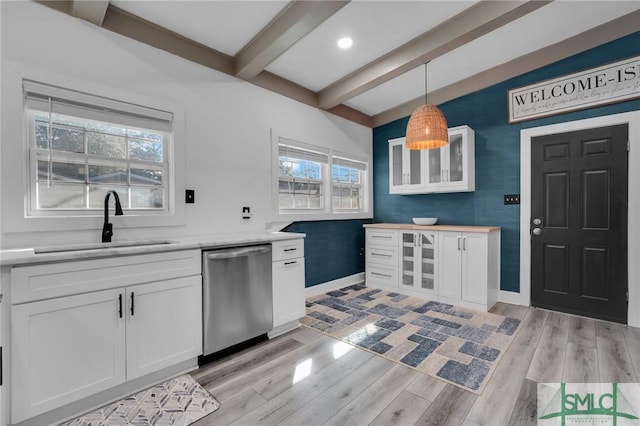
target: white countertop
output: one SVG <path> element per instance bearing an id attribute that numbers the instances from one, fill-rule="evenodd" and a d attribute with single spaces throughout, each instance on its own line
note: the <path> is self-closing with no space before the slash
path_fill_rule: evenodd
<path id="1" fill-rule="evenodd" d="M 229 234 L 214 234 L 165 239 L 154 241 L 115 241 L 111 243 L 97 243 L 29 248 L 5 250 L 0 250 L 0 266 L 12 266 L 42 263 L 47 263 L 121 256 L 184 250 L 216 248 L 227 246 L 267 243 L 275 241 L 302 238 L 306 237 L 304 233 L 275 232 L 271 233 Z"/>

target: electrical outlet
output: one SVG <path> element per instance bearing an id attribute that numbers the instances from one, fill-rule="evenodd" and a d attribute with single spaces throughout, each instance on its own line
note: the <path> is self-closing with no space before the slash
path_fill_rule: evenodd
<path id="1" fill-rule="evenodd" d="M 195 191 L 193 190 L 187 189 L 185 192 L 185 203 L 194 203 L 195 201 Z"/>
<path id="2" fill-rule="evenodd" d="M 505 194 L 504 197 L 504 205 L 513 205 L 520 204 L 520 194 Z"/>
<path id="3" fill-rule="evenodd" d="M 242 210 L 242 218 L 245 219 L 250 219 L 252 215 L 250 211 L 250 207 L 243 207 Z"/>

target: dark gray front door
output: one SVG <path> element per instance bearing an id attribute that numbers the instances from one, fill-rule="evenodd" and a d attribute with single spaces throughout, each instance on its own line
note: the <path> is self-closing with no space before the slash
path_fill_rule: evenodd
<path id="1" fill-rule="evenodd" d="M 532 306 L 545 308 L 623 323 L 627 323 L 627 243 L 628 129 L 626 124 L 532 138 L 531 151 L 531 214 L 531 270 Z"/>

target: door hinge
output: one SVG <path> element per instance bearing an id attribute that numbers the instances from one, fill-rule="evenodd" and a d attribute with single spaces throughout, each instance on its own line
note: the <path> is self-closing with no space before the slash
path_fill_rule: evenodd
<path id="1" fill-rule="evenodd" d="M 626 295 L 627 302 L 629 302 L 629 290 L 628 292 L 627 290 Z"/>
<path id="2" fill-rule="evenodd" d="M 627 151 L 630 152 L 630 140 L 628 140 L 627 143 Z"/>

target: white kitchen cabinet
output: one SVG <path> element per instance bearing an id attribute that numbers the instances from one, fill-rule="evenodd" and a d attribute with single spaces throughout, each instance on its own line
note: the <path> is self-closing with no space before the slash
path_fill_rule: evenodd
<path id="1" fill-rule="evenodd" d="M 18 296 L 11 299 L 11 422 L 16 423 L 64 406 L 154 372 L 192 360 L 202 353 L 201 281 L 200 250 L 128 256 L 97 260 L 89 260 L 16 267 L 11 270 L 11 294 Z M 163 280 L 157 278 L 162 275 L 174 278 Z M 106 272 L 105 263 L 115 269 Z M 79 294 L 85 281 L 85 291 Z M 128 275 L 122 279 L 123 269 Z"/>
<path id="2" fill-rule="evenodd" d="M 432 296 L 438 294 L 436 270 L 437 266 L 436 248 L 437 242 L 437 234 L 433 232 L 423 231 L 405 231 L 401 230 L 399 233 L 400 241 L 401 263 L 401 276 L 399 284 L 401 288 L 411 291 L 415 291 L 421 294 Z"/>
<path id="3" fill-rule="evenodd" d="M 439 236 L 441 250 L 439 260 L 439 264 L 442 300 L 451 303 L 458 303 L 469 307 L 487 310 L 496 303 L 499 283 L 499 234 L 491 233 L 441 232 Z"/>
<path id="4" fill-rule="evenodd" d="M 394 194 L 415 194 L 445 192 L 469 192 L 475 190 L 475 133 L 469 126 L 459 126 L 448 129 L 449 135 L 449 144 L 439 149 L 423 150 L 409 150 L 404 146 L 405 138 L 393 139 L 389 141 L 389 193 Z"/>
<path id="5" fill-rule="evenodd" d="M 497 300 L 500 281 L 500 227 L 443 225 L 423 226 L 404 224 L 366 224 L 366 286 L 423 297 L 432 300 L 485 311 L 491 308 Z"/>
<path id="6" fill-rule="evenodd" d="M 421 150 L 409 150 L 405 145 L 405 138 L 397 138 L 389 141 L 389 183 L 390 193 L 410 193 L 414 191 L 419 191 L 424 185 L 424 156 Z"/>
<path id="7" fill-rule="evenodd" d="M 398 274 L 399 266 L 399 262 L 398 231 L 385 229 L 366 229 L 366 257 L 365 276 L 366 282 L 381 288 L 393 291 L 398 290 L 399 280 Z"/>
<path id="8" fill-rule="evenodd" d="M 15 423 L 125 382 L 125 320 L 119 316 L 121 302 L 124 316 L 124 291 L 115 289 L 12 306 L 11 419 Z"/>
<path id="9" fill-rule="evenodd" d="M 127 310 L 126 315 L 126 334 L 127 380 L 131 380 L 176 364 L 187 359 L 196 357 L 202 353 L 201 276 L 192 276 L 183 278 L 131 287 L 126 289 Z"/>
<path id="10" fill-rule="evenodd" d="M 306 315 L 305 302 L 305 276 L 304 253 L 304 239 L 290 240 L 272 242 L 273 257 L 272 268 L 273 292 L 273 329 L 269 336 L 274 337 L 298 326 L 298 320 Z"/>

